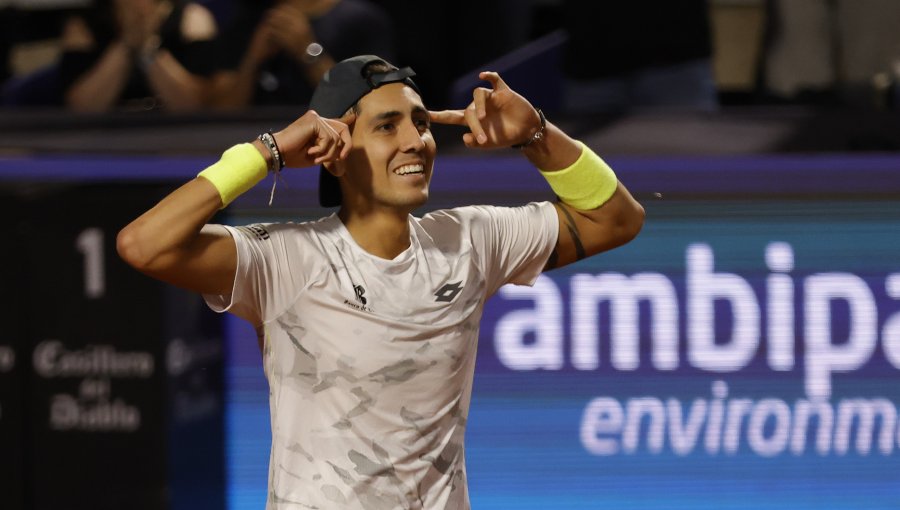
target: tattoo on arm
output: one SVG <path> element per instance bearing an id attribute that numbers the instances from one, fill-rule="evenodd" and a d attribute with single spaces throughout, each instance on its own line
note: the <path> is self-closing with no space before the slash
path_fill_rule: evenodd
<path id="1" fill-rule="evenodd" d="M 586 253 L 580 235 L 578 228 L 566 205 L 559 201 L 556 206 L 563 214 L 566 228 L 573 241 L 576 253 L 576 261 L 586 258 Z M 546 269 L 552 269 L 557 267 L 559 256 L 559 249 L 560 241 L 558 238 L 557 244 L 550 256 L 546 265 Z"/>
<path id="2" fill-rule="evenodd" d="M 551 253 L 545 265 L 544 270 L 545 271 L 556 268 L 558 263 L 559 256 L 558 249 L 559 243 L 557 239 L 557 244 Z"/>
<path id="3" fill-rule="evenodd" d="M 575 222 L 568 210 L 568 206 L 561 202 L 559 204 L 559 209 L 563 212 L 566 219 L 566 226 L 572 238 L 576 252 L 576 260 L 581 260 L 587 257 L 581 240 L 579 231 Z"/>

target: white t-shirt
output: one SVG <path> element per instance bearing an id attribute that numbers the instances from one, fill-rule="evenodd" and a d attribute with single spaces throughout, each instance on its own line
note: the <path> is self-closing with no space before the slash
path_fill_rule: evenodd
<path id="1" fill-rule="evenodd" d="M 553 205 L 545 201 L 515 208 L 476 206 L 433 212 L 420 219 L 410 216 L 411 246 L 392 260 L 381 259 L 359 248 L 336 214 L 314 222 L 227 227 L 236 242 L 238 264 L 232 296 L 204 296 L 215 311 L 230 311 L 261 325 L 265 372 L 269 383 L 272 435 L 267 510 L 324 509 L 469 509 L 463 444 L 469 406 L 480 320 L 485 301 L 505 283 L 533 284 L 556 244 L 559 223 Z"/>

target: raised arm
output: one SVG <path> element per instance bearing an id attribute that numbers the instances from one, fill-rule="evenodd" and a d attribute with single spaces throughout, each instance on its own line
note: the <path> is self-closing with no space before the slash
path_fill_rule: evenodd
<path id="1" fill-rule="evenodd" d="M 431 112 L 432 121 L 465 126 L 471 130 L 463 135 L 463 141 L 470 148 L 498 148 L 522 145 L 521 150 L 528 159 L 548 180 L 560 199 L 556 204 L 560 227 L 556 247 L 545 269 L 560 267 L 607 250 L 623 245 L 635 237 L 643 225 L 644 210 L 604 162 L 585 145 L 573 139 L 556 126 L 549 122 L 523 97 L 508 87 L 496 72 L 483 72 L 479 77 L 491 83 L 491 88 L 478 88 L 473 93 L 473 100 L 466 109 Z"/>
<path id="2" fill-rule="evenodd" d="M 610 168 L 586 146 L 573 140 L 553 124 L 547 123 L 542 138 L 522 149 L 527 158 L 553 183 L 553 173 L 570 172 L 584 168 L 597 171 L 599 177 L 588 181 L 584 184 L 595 189 L 586 188 L 581 201 L 557 191 L 560 199 L 555 203 L 560 223 L 559 235 L 555 249 L 547 263 L 546 270 L 564 266 L 590 256 L 621 246 L 632 240 L 641 230 L 644 220 L 644 209 L 632 196 L 627 189 L 615 176 Z M 610 181 L 603 182 L 604 177 Z"/>
<path id="3" fill-rule="evenodd" d="M 121 230 L 117 239 L 117 251 L 127 263 L 151 277 L 200 293 L 227 295 L 231 293 L 237 262 L 234 241 L 222 226 L 206 224 L 218 210 L 262 179 L 269 168 L 280 168 L 272 152 L 258 139 L 249 144 L 240 144 L 226 151 L 221 160 L 176 190 Z M 323 118 L 310 110 L 293 123 L 273 136 L 286 166 L 304 167 L 344 158 L 349 153 L 351 142 L 348 125 L 354 120 L 352 116 L 337 120 Z"/>

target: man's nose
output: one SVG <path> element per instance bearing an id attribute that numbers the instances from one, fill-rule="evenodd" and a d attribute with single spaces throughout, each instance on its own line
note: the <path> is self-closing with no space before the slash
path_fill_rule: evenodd
<path id="1" fill-rule="evenodd" d="M 423 150 L 425 146 L 424 135 L 417 127 L 414 122 L 410 121 L 402 123 L 400 137 L 401 135 L 401 147 L 404 152 L 417 152 Z"/>

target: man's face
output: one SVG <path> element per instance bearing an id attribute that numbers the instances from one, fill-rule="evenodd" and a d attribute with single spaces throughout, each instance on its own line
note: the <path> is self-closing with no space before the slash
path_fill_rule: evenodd
<path id="1" fill-rule="evenodd" d="M 427 202 L 429 185 L 436 151 L 436 145 L 430 130 L 430 119 L 419 95 L 411 88 L 401 83 L 391 83 L 375 89 L 359 101 L 359 112 L 352 127 L 353 148 L 343 166 L 345 171 L 342 179 L 343 205 L 362 212 L 383 209 L 400 210 L 406 214 Z"/>

